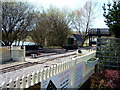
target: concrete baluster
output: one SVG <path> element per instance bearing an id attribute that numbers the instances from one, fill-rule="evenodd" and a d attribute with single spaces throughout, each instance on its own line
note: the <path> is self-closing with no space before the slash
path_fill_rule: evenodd
<path id="1" fill-rule="evenodd" d="M 48 74 L 48 69 L 47 67 L 45 74 L 45 79 L 47 79 L 49 75 Z"/>
<path id="2" fill-rule="evenodd" d="M 7 90 L 7 85 L 4 81 L 1 86 L 2 87 L 1 90 Z"/>
<path id="3" fill-rule="evenodd" d="M 42 82 L 42 70 L 40 73 L 40 82 Z"/>
<path id="4" fill-rule="evenodd" d="M 63 70 L 63 63 L 61 63 L 60 68 L 60 72 L 64 71 Z"/>
<path id="5" fill-rule="evenodd" d="M 62 63 L 60 63 L 59 73 L 60 72 L 62 71 Z"/>
<path id="6" fill-rule="evenodd" d="M 60 71 L 60 64 L 58 64 L 58 74 Z"/>
<path id="7" fill-rule="evenodd" d="M 26 77 L 24 75 L 22 78 L 22 88 L 26 88 Z"/>
<path id="8" fill-rule="evenodd" d="M 48 67 L 47 76 L 47 78 L 50 78 L 50 67 Z"/>
<path id="9" fill-rule="evenodd" d="M 50 67 L 50 77 L 52 77 L 53 73 L 53 67 Z"/>
<path id="10" fill-rule="evenodd" d="M 63 63 L 63 72 L 65 69 L 65 60 Z"/>
<path id="11" fill-rule="evenodd" d="M 69 60 L 67 63 L 67 70 L 69 67 Z"/>
<path id="12" fill-rule="evenodd" d="M 16 88 L 20 88 L 20 78 L 17 77 L 16 80 Z"/>
<path id="13" fill-rule="evenodd" d="M 47 69 L 45 67 L 44 72 L 44 80 L 46 80 L 47 76 Z"/>
<path id="14" fill-rule="evenodd" d="M 56 76 L 57 72 L 57 65 L 55 65 L 54 70 L 56 72 L 54 72 Z"/>
<path id="15" fill-rule="evenodd" d="M 40 81 L 40 73 L 41 72 L 37 71 L 37 78 L 36 83 L 39 83 Z"/>
<path id="16" fill-rule="evenodd" d="M 12 90 L 14 87 L 14 81 L 11 79 L 9 82 L 9 90 Z"/>
<path id="17" fill-rule="evenodd" d="M 58 74 L 58 65 L 56 63 L 56 74 Z"/>
<path id="18" fill-rule="evenodd" d="M 53 66 L 51 66 L 51 78 L 53 75 Z"/>
<path id="19" fill-rule="evenodd" d="M 67 68 L 67 62 L 65 60 L 65 71 Z"/>
<path id="20" fill-rule="evenodd" d="M 32 85 L 36 84 L 35 83 L 35 73 L 33 71 L 32 76 Z"/>
<path id="21" fill-rule="evenodd" d="M 53 66 L 53 75 L 55 75 L 55 66 Z"/>
<path id="22" fill-rule="evenodd" d="M 41 78 L 43 82 L 44 78 L 44 69 L 41 74 L 41 77 L 43 78 Z"/>

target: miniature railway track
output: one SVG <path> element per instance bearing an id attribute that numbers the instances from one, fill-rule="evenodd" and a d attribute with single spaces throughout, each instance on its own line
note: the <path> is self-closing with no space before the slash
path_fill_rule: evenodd
<path id="1" fill-rule="evenodd" d="M 48 61 L 53 61 L 54 59 L 67 57 L 72 55 L 76 55 L 76 53 L 72 53 L 74 54 L 71 54 L 60 56 L 47 59 L 41 60 L 43 61 L 31 62 L 27 62 L 23 64 L 20 64 L 8 67 L 1 69 L 0 70 L 0 74 L 13 71 L 24 68 L 31 66 L 33 66 L 39 64 L 43 64 Z M 49 55 L 48 54 L 48 56 L 49 56 Z"/>

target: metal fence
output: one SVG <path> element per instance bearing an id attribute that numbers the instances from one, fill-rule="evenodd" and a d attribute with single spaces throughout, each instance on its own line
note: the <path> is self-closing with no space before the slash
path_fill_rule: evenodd
<path id="1" fill-rule="evenodd" d="M 98 64 L 99 69 L 111 69 L 120 70 L 120 37 L 119 39 L 117 38 L 98 38 L 97 41 L 97 48 L 96 57 L 100 58 L 99 59 L 99 66 Z"/>

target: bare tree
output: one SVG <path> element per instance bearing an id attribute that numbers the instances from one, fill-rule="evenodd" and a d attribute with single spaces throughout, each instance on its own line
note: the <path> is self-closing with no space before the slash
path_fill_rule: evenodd
<path id="1" fill-rule="evenodd" d="M 20 38 L 23 34 L 25 32 L 31 29 L 34 25 L 34 18 L 32 12 L 33 8 L 32 10 L 33 7 L 32 7 L 28 4 L 24 2 L 3 2 L 2 5 L 2 10 L 3 8 L 2 15 L 2 38 L 6 43 L 4 44 L 9 45 L 10 45 L 14 42 L 12 41 L 19 40 Z"/>
<path id="2" fill-rule="evenodd" d="M 96 13 L 95 9 L 97 4 L 98 3 L 92 2 L 89 0 L 89 1 L 85 3 L 84 7 L 79 10 L 77 10 L 73 12 L 72 11 L 71 17 L 71 21 L 72 19 L 70 26 L 71 28 L 77 30 L 81 36 L 83 40 L 82 46 L 84 43 L 84 42 L 88 37 L 88 31 L 92 25 L 93 21 L 94 23 L 95 15 L 95 11 Z"/>
<path id="3" fill-rule="evenodd" d="M 70 14 L 71 19 L 70 26 L 73 30 L 77 30 L 81 35 L 81 31 L 83 27 L 83 12 L 81 10 L 77 10 L 73 12 Z"/>

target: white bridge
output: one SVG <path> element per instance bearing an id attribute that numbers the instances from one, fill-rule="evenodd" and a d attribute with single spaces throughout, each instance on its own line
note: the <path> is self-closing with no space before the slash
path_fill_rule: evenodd
<path id="1" fill-rule="evenodd" d="M 1 83 L 0 84 L 1 90 L 5 88 L 29 88 L 30 86 L 34 86 L 34 85 L 39 83 L 41 89 L 42 88 L 51 88 L 51 84 L 52 86 L 52 88 L 77 88 L 81 87 L 90 76 L 94 73 L 94 69 L 95 69 L 94 65 L 91 67 L 88 66 L 87 60 L 91 59 L 91 58 L 95 57 L 96 52 L 95 51 L 83 50 L 83 55 L 78 56 L 70 58 L 67 57 L 67 58 L 64 57 L 63 61 L 61 58 L 53 60 L 54 61 L 49 61 L 44 64 L 40 64 L 32 66 L 25 68 L 10 72 L 6 73 L 0 74 L 0 78 L 2 78 L 2 80 L 0 80 Z M 9 80 L 7 79 L 6 78 L 11 78 Z M 44 67 L 47 66 L 49 67 Z M 70 55 L 69 57 L 71 57 Z"/>

